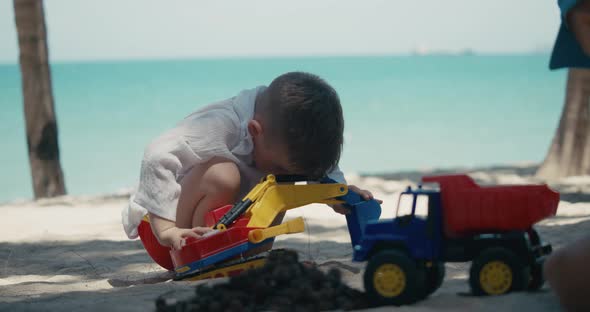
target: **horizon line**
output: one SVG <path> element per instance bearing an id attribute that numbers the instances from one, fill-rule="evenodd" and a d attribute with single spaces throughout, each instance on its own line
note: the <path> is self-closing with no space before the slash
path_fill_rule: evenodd
<path id="1" fill-rule="evenodd" d="M 201 60 L 248 60 L 271 59 L 308 59 L 339 58 L 384 57 L 421 57 L 444 56 L 452 57 L 481 56 L 490 57 L 499 56 L 521 56 L 550 55 L 551 51 L 535 51 L 491 52 L 479 52 L 468 49 L 458 51 L 434 51 L 426 53 L 409 52 L 399 53 L 382 53 L 336 54 L 325 53 L 311 54 L 255 55 L 221 55 L 183 56 L 157 57 L 127 57 L 102 58 L 58 59 L 49 61 L 50 64 L 65 64 L 98 63 L 141 62 L 162 61 L 178 61 Z M 11 62 L 8 60 L 0 60 L 0 65 L 19 65 L 18 57 Z"/>

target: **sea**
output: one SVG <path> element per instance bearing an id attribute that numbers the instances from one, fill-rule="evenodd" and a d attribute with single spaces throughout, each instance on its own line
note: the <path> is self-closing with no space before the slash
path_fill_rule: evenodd
<path id="1" fill-rule="evenodd" d="M 289 71 L 305 71 L 317 74 L 330 83 L 340 95 L 345 119 L 345 143 L 340 165 L 345 174 L 370 174 L 423 169 L 486 166 L 490 165 L 541 162 L 547 151 L 559 121 L 564 102 L 566 71 L 549 71 L 547 54 L 525 55 L 442 55 L 301 57 L 109 61 L 81 62 L 58 62 L 50 64 L 58 128 L 61 161 L 68 193 L 75 195 L 95 195 L 118 192 L 133 188 L 137 184 L 143 150 L 152 138 L 172 127 L 185 116 L 209 103 L 234 96 L 241 90 L 270 83 L 274 77 Z M 32 190 L 27 150 L 20 74 L 18 64 L 0 64 L 0 202 L 32 198 Z"/>

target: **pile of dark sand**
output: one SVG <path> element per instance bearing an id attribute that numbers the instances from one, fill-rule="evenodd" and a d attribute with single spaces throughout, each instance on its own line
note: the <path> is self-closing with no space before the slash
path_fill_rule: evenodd
<path id="1" fill-rule="evenodd" d="M 315 267 L 298 262 L 297 252 L 286 250 L 277 250 L 270 253 L 264 266 L 244 272 L 238 276 L 230 278 L 229 282 L 212 286 L 203 285 L 197 286 L 195 296 L 169 305 L 161 296 L 156 302 L 157 311 L 250 311 L 314 311 L 363 309 L 369 307 L 365 294 L 349 287 L 342 282 L 340 271 L 336 269 L 330 269 L 327 274 Z"/>

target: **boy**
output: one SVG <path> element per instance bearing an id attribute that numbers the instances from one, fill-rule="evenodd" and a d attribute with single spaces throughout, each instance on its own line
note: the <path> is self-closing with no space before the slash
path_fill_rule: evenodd
<path id="1" fill-rule="evenodd" d="M 302 175 L 317 179 L 326 175 L 341 183 L 345 183 L 344 177 L 337 166 L 342 148 L 344 123 L 339 98 L 335 90 L 322 79 L 309 73 L 293 72 L 276 77 L 268 87 L 263 86 L 243 91 L 234 97 L 208 106 L 188 116 L 173 129 L 160 136 L 146 148 L 141 168 L 140 182 L 136 194 L 130 198 L 130 205 L 123 210 L 123 225 L 129 238 L 140 236 L 149 254 L 164 268 L 173 269 L 167 251 L 171 248 L 180 249 L 185 237 L 199 237 L 211 229 L 204 227 L 204 217 L 208 211 L 227 204 L 231 204 L 242 198 L 266 173 Z M 367 199 L 372 198 L 370 192 L 349 186 Z M 332 207 L 339 213 L 345 213 L 344 207 Z M 142 219 L 149 215 L 149 227 Z"/>
<path id="2" fill-rule="evenodd" d="M 579 104 L 581 108 L 589 104 L 588 91 L 590 84 L 590 0 L 558 0 L 562 20 L 551 58 L 550 69 L 556 69 L 565 67 L 569 68 L 568 83 L 566 90 L 567 106 Z M 550 255 L 544 264 L 544 274 L 547 280 L 557 295 L 565 311 L 590 311 L 590 290 L 588 283 L 590 272 L 587 268 L 590 261 L 590 237 L 587 232 L 582 238 L 567 244 Z M 568 110 L 564 110 L 563 120 L 574 118 L 577 125 L 587 122 L 587 113 L 578 113 L 578 117 L 567 115 Z M 572 155 L 572 159 L 583 159 L 583 155 Z M 583 137 L 583 133 L 579 134 L 575 135 Z"/>

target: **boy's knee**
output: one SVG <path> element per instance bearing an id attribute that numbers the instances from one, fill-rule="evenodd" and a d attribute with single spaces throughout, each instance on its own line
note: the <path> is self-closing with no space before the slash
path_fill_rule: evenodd
<path id="1" fill-rule="evenodd" d="M 218 161 L 216 162 L 212 162 L 205 171 L 201 185 L 206 196 L 229 200 L 233 201 L 238 194 L 240 187 L 240 175 L 238 167 L 235 163 L 228 161 Z"/>
<path id="2" fill-rule="evenodd" d="M 560 302 L 566 310 L 577 311 L 587 311 L 590 307 L 590 299 L 588 299 L 588 292 L 585 287 L 588 274 L 585 269 L 587 261 L 587 250 L 579 250 L 576 248 L 588 247 L 584 246 L 584 242 L 575 242 L 553 253 L 544 263 L 544 274 L 545 278 L 558 297 Z"/>

